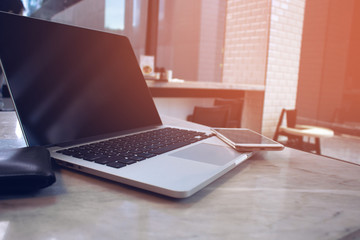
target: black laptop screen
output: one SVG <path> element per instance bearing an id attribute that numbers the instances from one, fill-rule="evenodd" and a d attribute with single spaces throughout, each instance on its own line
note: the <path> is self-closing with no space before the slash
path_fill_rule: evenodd
<path id="1" fill-rule="evenodd" d="M 128 39 L 122 36 L 50 22 L 8 14 L 0 13 L 0 57 L 27 141 L 30 146 L 39 145 L 50 145 L 137 128 L 162 124 Z"/>

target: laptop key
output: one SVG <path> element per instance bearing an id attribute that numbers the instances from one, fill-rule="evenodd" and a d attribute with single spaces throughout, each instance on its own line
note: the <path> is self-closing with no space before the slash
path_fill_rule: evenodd
<path id="1" fill-rule="evenodd" d="M 146 158 L 150 158 L 158 155 L 151 153 L 139 153 L 136 155 L 142 157 Z"/>
<path id="2" fill-rule="evenodd" d="M 146 159 L 146 158 L 139 156 L 133 156 L 129 158 L 135 161 L 141 161 L 145 159 Z"/>
<path id="3" fill-rule="evenodd" d="M 120 162 L 128 165 L 136 163 L 137 161 L 134 160 L 129 158 L 123 158 L 125 159 L 120 159 L 116 162 Z"/>
<path id="4" fill-rule="evenodd" d="M 118 162 L 111 162 L 105 165 L 111 167 L 116 168 L 121 168 L 126 166 L 126 164 Z"/>
<path id="5" fill-rule="evenodd" d="M 106 158 L 104 159 L 108 161 L 105 164 L 112 162 L 117 162 L 122 163 L 128 165 L 135 163 L 136 163 L 136 161 L 130 158 L 126 157 L 118 156 L 114 156 L 116 157 L 112 157 Z"/>
<path id="6" fill-rule="evenodd" d="M 101 158 L 94 161 L 96 162 L 94 163 L 105 164 L 112 162 L 110 159 L 111 158 L 106 157 L 105 158 Z"/>
<path id="7" fill-rule="evenodd" d="M 104 156 L 102 155 L 86 155 L 88 156 L 84 156 L 82 159 L 89 161 L 94 161 L 104 158 Z"/>

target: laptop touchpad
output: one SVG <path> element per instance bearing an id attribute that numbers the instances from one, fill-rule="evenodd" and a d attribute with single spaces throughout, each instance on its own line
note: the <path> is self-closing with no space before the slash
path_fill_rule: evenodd
<path id="1" fill-rule="evenodd" d="M 205 143 L 201 143 L 196 145 L 174 153 L 169 155 L 176 157 L 191 160 L 212 164 L 220 166 L 224 165 L 235 158 L 241 155 L 241 154 L 237 152 L 232 149 L 226 147 L 215 145 Z"/>

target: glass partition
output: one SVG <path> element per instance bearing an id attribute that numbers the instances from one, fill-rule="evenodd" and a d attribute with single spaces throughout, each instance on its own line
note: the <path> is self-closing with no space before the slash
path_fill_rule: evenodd
<path id="1" fill-rule="evenodd" d="M 75 0 L 59 1 L 50 0 L 46 1 L 40 0 L 22 0 L 26 9 L 25 14 L 32 17 L 78 26 L 114 33 L 127 36 L 131 42 L 138 60 L 141 54 L 145 54 L 146 33 L 147 23 L 148 0 L 81 0 L 83 1 Z"/>
<path id="2" fill-rule="evenodd" d="M 161 69 L 172 70 L 175 78 L 193 81 L 221 82 L 226 12 L 226 0 L 149 0 L 69 0 L 65 1 L 51 0 L 23 0 L 26 15 L 38 18 L 105 31 L 127 36 L 131 42 L 139 61 L 141 55 L 153 55 L 155 59 L 155 66 L 157 70 Z"/>

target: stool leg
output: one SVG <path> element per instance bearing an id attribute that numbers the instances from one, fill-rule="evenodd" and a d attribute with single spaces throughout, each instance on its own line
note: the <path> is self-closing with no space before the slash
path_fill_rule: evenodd
<path id="1" fill-rule="evenodd" d="M 316 137 L 315 140 L 315 150 L 317 154 L 321 155 L 320 142 L 320 138 Z"/>

